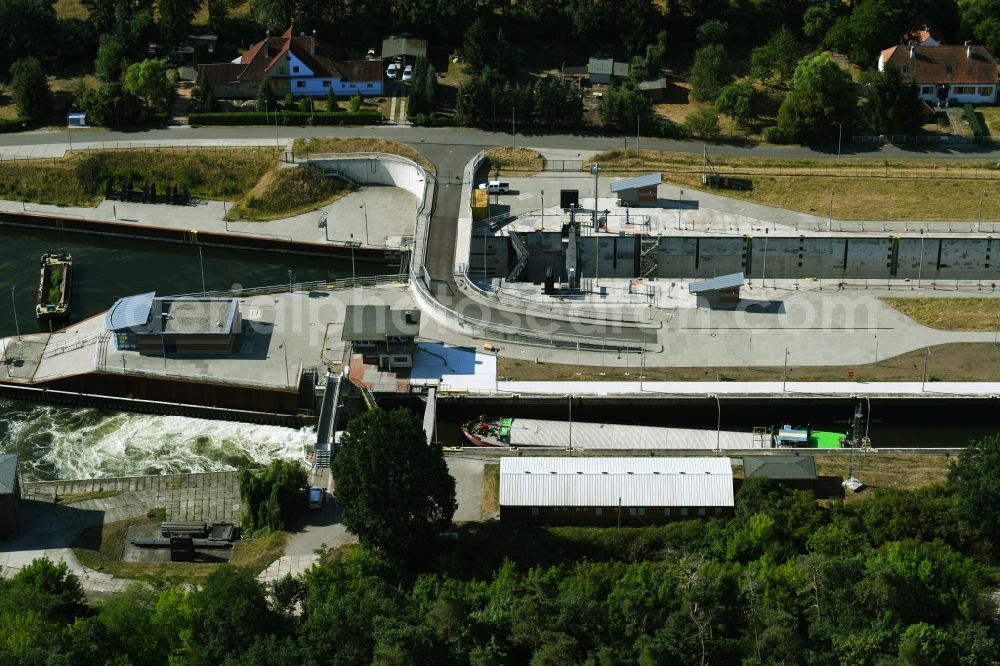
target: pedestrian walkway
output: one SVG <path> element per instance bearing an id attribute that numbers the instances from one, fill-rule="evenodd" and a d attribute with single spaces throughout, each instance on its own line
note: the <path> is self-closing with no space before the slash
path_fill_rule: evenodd
<path id="1" fill-rule="evenodd" d="M 299 576 L 319 560 L 319 554 L 312 554 L 308 555 L 284 555 L 267 567 L 257 578 L 261 583 L 271 583 L 281 579 L 288 575 L 295 577 Z"/>

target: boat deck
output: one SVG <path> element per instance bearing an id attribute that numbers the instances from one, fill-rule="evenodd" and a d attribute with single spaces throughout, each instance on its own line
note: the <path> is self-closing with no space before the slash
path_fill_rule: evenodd
<path id="1" fill-rule="evenodd" d="M 770 436 L 762 437 L 751 432 L 724 431 L 582 422 L 573 422 L 572 427 L 572 446 L 577 449 L 596 450 L 680 450 L 751 449 L 770 448 Z M 570 443 L 570 422 L 514 418 L 511 426 L 510 445 L 517 447 L 550 447 L 567 448 Z"/>

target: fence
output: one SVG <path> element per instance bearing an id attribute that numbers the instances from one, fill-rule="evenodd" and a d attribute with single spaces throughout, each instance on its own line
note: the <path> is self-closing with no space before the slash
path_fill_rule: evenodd
<path id="1" fill-rule="evenodd" d="M 984 136 L 927 135 L 860 135 L 851 137 L 851 141 L 855 143 L 900 144 L 981 144 L 1000 142 L 1000 137 Z"/>
<path id="2" fill-rule="evenodd" d="M 342 279 L 330 281 L 319 281 L 295 283 L 222 291 L 199 292 L 175 295 L 171 298 L 190 297 L 245 297 L 281 293 L 323 290 L 329 291 L 397 283 L 404 283 L 408 281 L 407 275 L 403 273 Z"/>

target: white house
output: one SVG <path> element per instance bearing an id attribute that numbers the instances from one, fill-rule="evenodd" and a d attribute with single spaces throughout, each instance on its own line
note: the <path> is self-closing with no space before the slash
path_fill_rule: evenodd
<path id="1" fill-rule="evenodd" d="M 198 70 L 205 75 L 217 98 L 254 98 L 262 80 L 267 79 L 278 98 L 290 92 L 297 96 L 326 96 L 331 89 L 337 96 L 352 96 L 357 93 L 367 96 L 384 94 L 381 63 L 377 60 L 349 60 L 341 50 L 317 39 L 315 35 L 294 35 L 291 26 L 281 37 L 270 37 L 253 45 L 238 58 L 231 62 L 200 65 Z"/>
<path id="2" fill-rule="evenodd" d="M 952 45 L 900 45 L 883 50 L 879 56 L 878 68 L 881 72 L 889 64 L 898 68 L 904 80 L 915 82 L 921 99 L 933 104 L 944 100 L 954 100 L 962 104 L 992 104 L 996 102 L 998 81 L 997 64 L 991 53 L 984 47 L 968 43 L 962 46 Z"/>

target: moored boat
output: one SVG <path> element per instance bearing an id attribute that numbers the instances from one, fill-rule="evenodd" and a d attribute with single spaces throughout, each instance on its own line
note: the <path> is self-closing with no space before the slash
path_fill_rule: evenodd
<path id="1" fill-rule="evenodd" d="M 63 319 L 69 315 L 72 278 L 72 255 L 68 253 L 46 253 L 41 256 L 40 280 L 36 308 L 36 315 L 39 320 L 48 320 Z"/>

